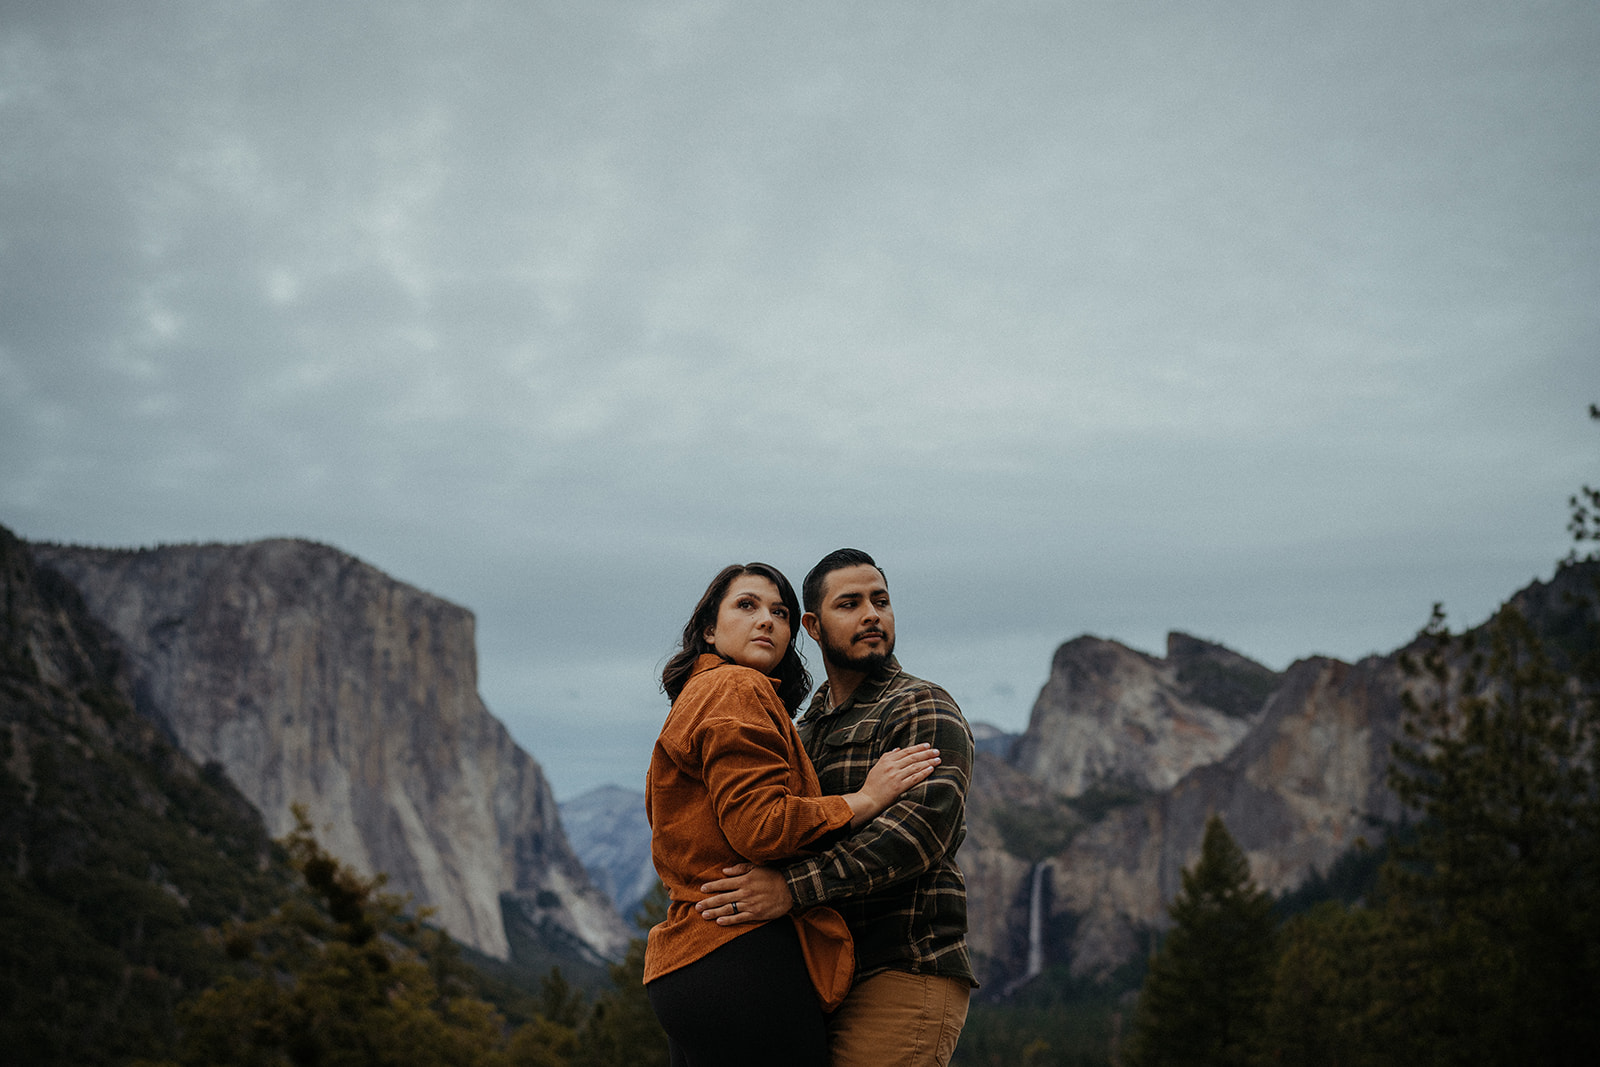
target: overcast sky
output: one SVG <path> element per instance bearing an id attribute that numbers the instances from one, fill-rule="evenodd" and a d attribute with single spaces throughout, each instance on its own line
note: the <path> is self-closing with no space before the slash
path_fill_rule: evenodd
<path id="1" fill-rule="evenodd" d="M 1600 3 L 1427 2 L 693 3 L 88 3 L 0 0 L 0 522 L 26 538 L 121 546 L 294 535 L 334 545 L 477 613 L 482 695 L 567 799 L 603 781 L 638 787 L 666 704 L 655 678 L 700 590 L 721 564 L 763 558 L 798 580 L 819 555 L 846 543 L 872 551 L 889 572 L 906 668 L 947 685 L 973 718 L 1021 730 L 1058 644 L 1085 631 L 1160 655 L 1171 628 L 1215 639 L 1278 669 L 1313 652 L 1354 659 L 1408 640 L 1437 601 L 1471 624 L 1566 553 L 1566 497 L 1600 475 L 1600 430 L 1584 414 L 1600 393 Z"/>

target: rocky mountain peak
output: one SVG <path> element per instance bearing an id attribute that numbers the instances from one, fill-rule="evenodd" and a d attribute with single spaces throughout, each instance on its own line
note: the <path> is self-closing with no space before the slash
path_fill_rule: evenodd
<path id="1" fill-rule="evenodd" d="M 590 880 L 562 833 L 554 799 L 541 769 L 487 710 L 478 696 L 473 616 L 467 610 L 397 581 L 340 550 L 304 541 L 274 540 L 248 544 L 175 546 L 135 552 L 35 545 L 34 558 L 78 588 L 90 612 L 114 634 L 126 654 L 138 709 L 165 728 L 190 759 L 219 766 L 261 813 L 275 836 L 292 828 L 291 805 L 304 804 L 326 847 L 363 873 L 387 872 L 393 888 L 436 910 L 434 919 L 457 939 L 501 959 L 509 955 L 508 920 L 566 951 L 578 945 L 594 959 L 620 957 L 630 932 Z"/>
<path id="2" fill-rule="evenodd" d="M 1051 673 L 1033 707 L 1028 730 L 1014 746 L 1011 763 L 1052 789 L 1071 797 L 1106 784 L 1151 793 L 1169 788 L 1192 768 L 1218 761 L 1244 737 L 1278 678 L 1274 672 L 1224 647 L 1180 633 L 1169 634 L 1167 658 L 1158 659 L 1114 641 L 1084 635 L 1062 644 L 1053 657 Z"/>
<path id="3" fill-rule="evenodd" d="M 1174 667 L 1178 684 L 1194 700 L 1233 716 L 1248 719 L 1260 713 L 1266 699 L 1281 681 L 1281 674 L 1222 645 L 1173 630 L 1167 636 L 1167 662 Z"/>

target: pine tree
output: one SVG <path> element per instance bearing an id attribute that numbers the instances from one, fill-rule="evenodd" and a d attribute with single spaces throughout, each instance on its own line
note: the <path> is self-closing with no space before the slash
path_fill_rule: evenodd
<path id="1" fill-rule="evenodd" d="M 1182 875 L 1182 888 L 1168 909 L 1174 925 L 1152 962 L 1136 1010 L 1126 1061 L 1132 1067 L 1166 1067 L 1170 1065 L 1226 1065 L 1250 1063 L 1261 1041 L 1265 1005 L 1270 992 L 1275 948 L 1275 924 L 1270 897 L 1251 881 L 1248 861 L 1215 813 L 1207 820 L 1199 861 Z"/>
<path id="2" fill-rule="evenodd" d="M 1397 1006 L 1415 1002 L 1418 990 L 1427 987 L 1430 968 L 1426 958 L 1413 950 L 1402 910 L 1327 901 L 1287 922 L 1279 934 L 1280 951 L 1265 1019 L 1263 1062 L 1334 1067 L 1381 1067 L 1410 1061 L 1414 1038 Z"/>
<path id="3" fill-rule="evenodd" d="M 633 938 L 624 960 L 609 969 L 614 987 L 598 999 L 580 1035 L 580 1048 L 574 1059 L 575 1067 L 667 1067 L 669 1056 L 667 1038 L 650 1004 L 643 983 L 646 937 Z M 645 931 L 665 918 L 668 901 L 665 887 L 658 881 L 653 891 L 642 902 L 638 926 Z"/>
<path id="4" fill-rule="evenodd" d="M 183 1035 L 178 1059 L 181 1064 L 296 1065 L 415 1067 L 509 1067 L 516 1064 L 565 1067 L 563 1054 L 572 1048 L 572 1030 L 537 1021 L 517 1032 L 508 1051 L 505 1024 L 490 1005 L 474 994 L 464 965 L 446 935 L 422 930 L 417 918 L 405 914 L 403 899 L 381 891 L 383 878 L 362 878 L 324 850 L 316 840 L 302 810 L 296 810 L 299 826 L 283 842 L 305 883 L 302 892 L 265 920 L 231 926 L 225 934 L 229 954 L 240 961 L 241 971 L 182 1007 Z M 407 946 L 424 945 L 426 955 Z"/>
<path id="5" fill-rule="evenodd" d="M 1436 608 L 1422 660 L 1407 664 L 1425 684 L 1408 692 L 1404 738 L 1395 745 L 1390 784 L 1421 817 L 1414 846 L 1400 850 L 1386 877 L 1390 911 L 1405 914 L 1408 948 L 1430 962 L 1430 978 L 1404 1008 L 1417 1062 L 1496 1064 L 1505 1062 L 1588 1063 L 1600 1040 L 1595 1004 L 1600 1003 L 1600 804 L 1596 791 L 1600 730 L 1595 704 L 1579 680 L 1556 668 L 1534 628 L 1513 604 L 1494 616 L 1485 632 L 1487 648 L 1471 635 L 1452 636 Z"/>

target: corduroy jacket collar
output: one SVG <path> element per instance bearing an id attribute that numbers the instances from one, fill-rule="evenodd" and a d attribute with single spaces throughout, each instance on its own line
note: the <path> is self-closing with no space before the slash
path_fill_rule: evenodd
<path id="1" fill-rule="evenodd" d="M 733 661 L 715 653 L 702 653 L 697 658 L 690 676 L 692 678 L 706 671 L 725 666 L 738 666 Z M 781 685 L 781 680 L 771 676 L 765 676 L 777 692 Z"/>

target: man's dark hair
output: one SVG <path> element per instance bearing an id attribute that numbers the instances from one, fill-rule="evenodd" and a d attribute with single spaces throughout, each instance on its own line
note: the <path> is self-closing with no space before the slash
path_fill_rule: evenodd
<path id="1" fill-rule="evenodd" d="M 810 570 L 803 581 L 802 592 L 805 612 L 815 614 L 821 605 L 826 576 L 835 571 L 864 564 L 873 566 L 887 583 L 886 575 L 870 555 L 863 551 L 851 548 L 841 548 L 826 555 Z"/>

